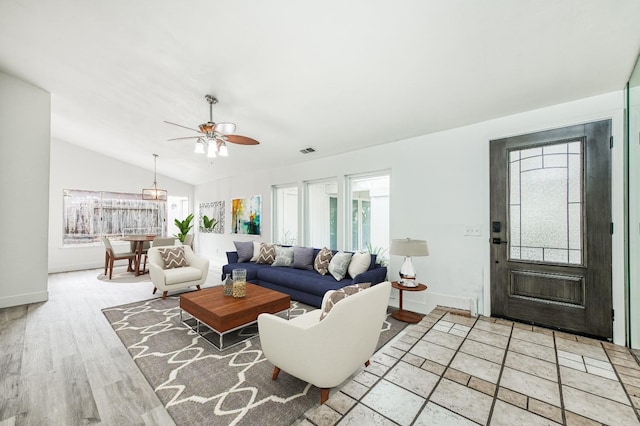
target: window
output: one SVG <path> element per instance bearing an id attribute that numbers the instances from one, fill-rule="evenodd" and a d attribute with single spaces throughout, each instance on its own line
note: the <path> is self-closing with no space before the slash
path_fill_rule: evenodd
<path id="1" fill-rule="evenodd" d="M 581 141 L 570 141 L 521 150 L 511 150 L 510 155 L 509 174 L 510 259 L 555 263 L 583 264 L 583 186 L 583 150 Z"/>
<path id="2" fill-rule="evenodd" d="M 274 226 L 273 233 L 275 242 L 281 244 L 290 245 L 294 245 L 298 244 L 298 186 L 275 186 L 272 193 L 273 197 L 273 206 Z"/>
<path id="3" fill-rule="evenodd" d="M 338 204 L 337 183 L 336 179 L 333 179 L 306 183 L 306 220 L 305 224 L 306 236 L 306 245 L 316 247 L 327 247 L 337 251 L 338 242 L 337 240 L 338 230 L 337 226 L 338 220 Z"/>
<path id="4" fill-rule="evenodd" d="M 346 204 L 350 206 L 350 250 L 367 250 L 378 255 L 383 261 L 387 256 L 389 240 L 389 209 L 390 187 L 390 176 L 388 172 L 378 174 L 356 175 L 348 177 L 348 182 L 350 202 Z"/>
<path id="5" fill-rule="evenodd" d="M 99 243 L 102 236 L 114 237 L 129 234 L 139 234 L 144 233 L 164 235 L 166 219 L 167 202 L 146 201 L 142 200 L 141 194 L 72 190 L 65 189 L 63 192 L 64 224 L 63 246 L 75 246 L 79 244 Z"/>

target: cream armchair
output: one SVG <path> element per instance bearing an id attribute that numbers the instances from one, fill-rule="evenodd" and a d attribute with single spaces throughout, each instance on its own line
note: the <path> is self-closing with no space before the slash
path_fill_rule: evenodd
<path id="1" fill-rule="evenodd" d="M 368 361 L 375 350 L 386 314 L 391 288 L 390 282 L 384 282 L 339 301 L 324 319 L 320 321 L 321 308 L 289 320 L 270 314 L 261 314 L 258 318 L 259 335 L 264 355 L 274 366 L 272 379 L 275 380 L 281 370 L 312 384 L 321 389 L 321 405 L 328 399 L 330 389 L 340 384 L 359 369 L 363 364 L 368 365 Z"/>
<path id="2" fill-rule="evenodd" d="M 207 277 L 209 268 L 209 260 L 195 255 L 189 246 L 183 246 L 185 257 L 189 266 L 166 269 L 160 250 L 172 247 L 155 247 L 150 247 L 148 251 L 149 271 L 151 280 L 154 285 L 153 295 L 158 289 L 163 292 L 162 299 L 166 298 L 168 291 L 183 289 L 194 285 L 199 291 L 200 285 L 204 283 Z"/>

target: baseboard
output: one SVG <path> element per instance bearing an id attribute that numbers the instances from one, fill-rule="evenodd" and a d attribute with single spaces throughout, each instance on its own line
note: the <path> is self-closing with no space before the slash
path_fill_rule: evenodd
<path id="1" fill-rule="evenodd" d="M 45 302 L 48 300 L 48 291 L 44 291 L 42 292 L 38 292 L 21 294 L 12 296 L 0 297 L 0 308 L 4 308 L 34 303 Z"/>
<path id="2" fill-rule="evenodd" d="M 460 296 L 445 294 L 433 293 L 427 290 L 423 292 L 414 292 L 415 294 L 408 292 L 403 292 L 403 309 L 423 314 L 427 314 L 438 306 L 452 308 L 456 310 L 467 312 L 474 316 L 478 316 L 477 307 L 477 301 L 469 296 Z M 391 306 L 398 307 L 399 299 L 396 291 L 392 296 L 390 303 Z"/>
<path id="3" fill-rule="evenodd" d="M 104 261 L 100 262 L 90 263 L 84 264 L 62 265 L 47 268 L 49 273 L 57 273 L 78 271 L 94 269 L 104 268 Z M 115 263 L 115 267 L 120 266 L 120 263 Z M 126 266 L 126 262 L 121 264 Z"/>

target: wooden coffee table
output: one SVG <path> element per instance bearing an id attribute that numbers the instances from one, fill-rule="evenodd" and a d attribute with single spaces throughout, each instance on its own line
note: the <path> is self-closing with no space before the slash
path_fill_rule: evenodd
<path id="1" fill-rule="evenodd" d="M 252 284 L 247 283 L 247 295 L 243 298 L 236 298 L 223 295 L 223 285 L 198 291 L 187 293 L 180 296 L 180 310 L 181 320 L 221 351 L 255 336 L 257 333 L 234 340 L 232 344 L 225 346 L 223 340 L 224 336 L 256 322 L 259 314 L 264 313 L 270 313 L 275 314 L 286 310 L 288 315 L 291 302 L 289 295 Z M 201 323 L 218 335 L 218 341 L 206 337 L 207 332 L 201 332 Z M 182 319 L 183 311 L 190 315 L 194 320 Z"/>

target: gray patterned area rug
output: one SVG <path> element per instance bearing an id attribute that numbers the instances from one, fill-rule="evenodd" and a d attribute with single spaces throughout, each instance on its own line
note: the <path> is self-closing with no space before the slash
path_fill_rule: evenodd
<path id="1" fill-rule="evenodd" d="M 276 381 L 271 380 L 273 365 L 266 360 L 262 353 L 256 325 L 239 331 L 255 337 L 221 352 L 180 321 L 179 297 L 175 296 L 164 300 L 160 298 L 104 309 L 104 314 L 177 425 L 290 425 L 310 408 L 319 403 L 319 389 L 282 372 Z M 382 346 L 402 330 L 406 324 L 398 321 L 388 315 L 382 329 L 377 348 Z M 290 313 L 292 318 L 315 308 L 293 301 Z"/>

